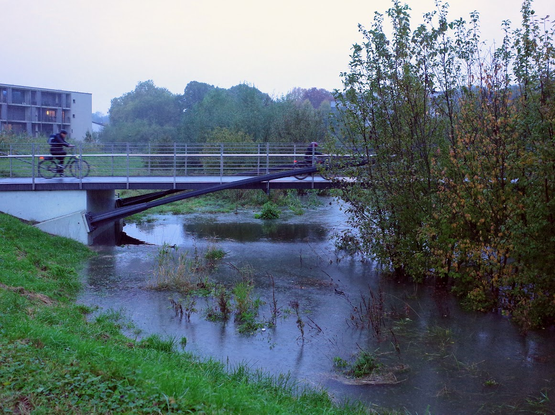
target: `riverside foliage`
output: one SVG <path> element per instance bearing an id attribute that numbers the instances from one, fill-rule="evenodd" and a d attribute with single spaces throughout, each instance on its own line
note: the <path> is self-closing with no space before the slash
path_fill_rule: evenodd
<path id="1" fill-rule="evenodd" d="M 373 162 L 357 167 L 346 167 L 347 174 L 358 179 L 355 183 L 340 189 L 340 197 L 347 201 L 352 225 L 358 233 L 345 235 L 361 252 L 371 255 L 398 275 L 420 281 L 429 278 L 452 287 L 473 310 L 499 310 L 511 316 L 525 329 L 555 324 L 555 130 L 554 25 L 548 20 L 535 17 L 531 0 L 522 3 L 522 24 L 514 30 L 507 21 L 503 23 L 505 36 L 499 48 L 487 49 L 479 36 L 479 14 L 473 12 L 469 21 L 448 21 L 448 5 L 440 2 L 436 11 L 426 14 L 424 24 L 411 29 L 409 7 L 395 0 L 385 16 L 377 12 L 370 30 L 360 26 L 363 43 L 354 45 L 349 71 L 342 74 L 343 89 L 335 92 L 339 114 L 334 128 L 343 148 Z M 389 19 L 393 30 L 390 38 L 384 33 L 384 17 Z"/>

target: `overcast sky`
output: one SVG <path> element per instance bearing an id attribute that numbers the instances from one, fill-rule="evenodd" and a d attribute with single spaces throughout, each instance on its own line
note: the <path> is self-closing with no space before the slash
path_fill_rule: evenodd
<path id="1" fill-rule="evenodd" d="M 139 82 L 148 80 L 175 93 L 182 93 L 188 82 L 197 81 L 225 88 L 245 82 L 275 97 L 285 94 L 295 87 L 332 89 L 341 87 L 340 72 L 347 70 L 351 46 L 362 39 L 358 31 L 358 23 L 370 28 L 375 10 L 383 13 L 393 4 L 387 0 L 150 0 L 0 0 L 0 83 L 93 93 L 93 112 L 108 112 L 111 100 L 133 90 Z M 451 0 L 449 20 L 462 17 L 468 20 L 469 12 L 480 11 L 483 40 L 501 42 L 501 20 L 510 19 L 513 27 L 520 24 L 521 0 Z M 422 14 L 435 8 L 433 0 L 406 0 L 412 11 L 413 27 L 420 23 Z M 555 2 L 551 0 L 536 0 L 532 6 L 539 16 L 555 15 Z"/>

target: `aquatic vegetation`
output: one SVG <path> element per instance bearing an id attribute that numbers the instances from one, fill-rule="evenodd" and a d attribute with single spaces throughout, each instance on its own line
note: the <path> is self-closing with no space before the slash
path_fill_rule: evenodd
<path id="1" fill-rule="evenodd" d="M 149 288 L 161 290 L 170 290 L 188 293 L 194 291 L 207 289 L 207 277 L 214 268 L 216 261 L 224 256 L 225 252 L 215 247 L 210 247 L 206 253 L 202 256 L 196 246 L 192 255 L 187 251 L 180 253 L 178 246 L 165 244 L 157 251 L 156 262 L 156 268 L 149 284 Z"/>
<path id="2" fill-rule="evenodd" d="M 253 298 L 252 293 L 254 287 L 251 282 L 242 281 L 233 287 L 235 310 L 235 320 L 240 324 L 239 331 L 243 333 L 247 332 L 251 332 L 265 326 L 263 323 L 257 323 L 256 320 L 259 308 L 262 304 L 261 298 Z"/>
<path id="3" fill-rule="evenodd" d="M 349 367 L 349 362 L 346 360 L 340 357 L 335 356 L 333 360 L 334 367 L 342 369 L 345 369 Z"/>
<path id="4" fill-rule="evenodd" d="M 218 283 L 214 288 L 212 292 L 213 299 L 215 299 L 216 303 L 215 307 L 211 307 L 207 310 L 206 315 L 207 319 L 211 321 L 227 321 L 232 311 L 231 298 L 231 294 L 226 288 L 226 287 Z"/>
<path id="5" fill-rule="evenodd" d="M 426 341 L 435 345 L 442 349 L 444 349 L 454 343 L 452 330 L 451 329 L 438 326 L 431 326 L 427 328 Z"/>
<path id="6" fill-rule="evenodd" d="M 355 361 L 350 368 L 350 372 L 353 376 L 358 378 L 366 376 L 372 373 L 376 369 L 380 367 L 376 357 L 374 354 L 364 350 L 361 350 L 358 354 Z"/>
<path id="7" fill-rule="evenodd" d="M 277 219 L 281 216 L 281 211 L 275 203 L 271 201 L 267 201 L 262 207 L 262 210 L 260 214 L 255 214 L 255 218 L 260 219 L 270 220 L 273 219 Z"/>
<path id="8" fill-rule="evenodd" d="M 295 300 L 294 300 L 290 302 L 291 309 L 292 308 L 293 309 L 296 315 L 296 324 L 298 329 L 299 329 L 301 336 L 302 343 L 304 344 L 305 339 L 305 335 L 304 328 L 305 324 L 303 320 L 302 319 L 299 308 L 300 308 L 299 302 Z"/>
<path id="9" fill-rule="evenodd" d="M 486 387 L 495 387 L 499 386 L 499 384 L 496 380 L 492 379 L 488 379 L 482 384 Z"/>
<path id="10" fill-rule="evenodd" d="M 222 249 L 214 245 L 210 245 L 212 246 L 209 246 L 205 254 L 204 253 L 204 258 L 210 262 L 214 262 L 218 261 L 222 259 L 226 256 L 227 253 Z"/>
<path id="11" fill-rule="evenodd" d="M 177 301 L 172 298 L 170 300 L 171 305 L 174 310 L 176 317 L 178 316 L 181 318 L 185 317 L 187 321 L 190 321 L 191 315 L 199 310 L 195 309 L 196 303 L 196 299 L 193 295 L 189 294 L 182 300 Z"/>
<path id="12" fill-rule="evenodd" d="M 292 190 L 287 190 L 287 192 L 284 201 L 285 205 L 296 215 L 300 215 L 304 214 L 304 211 L 301 200 L 298 196 L 296 192 Z"/>
<path id="13" fill-rule="evenodd" d="M 277 321 L 277 317 L 278 317 L 280 313 L 280 308 L 279 310 L 278 305 L 276 297 L 275 284 L 275 280 L 272 274 L 268 273 L 267 274 L 270 279 L 271 287 L 272 291 L 271 312 L 271 318 L 269 322 L 269 325 L 273 327 L 276 325 Z"/>
<path id="14" fill-rule="evenodd" d="M 361 293 L 358 305 L 353 304 L 349 299 L 347 299 L 352 307 L 352 312 L 349 318 L 348 322 L 358 328 L 372 328 L 374 335 L 378 340 L 382 338 L 383 329 L 385 328 L 385 321 L 386 315 L 383 292 L 380 288 L 376 294 L 369 286 L 369 296 L 362 295 Z"/>
<path id="15" fill-rule="evenodd" d="M 334 365 L 337 369 L 340 369 L 343 374 L 350 377 L 358 378 L 367 377 L 383 365 L 377 361 L 378 360 L 375 353 L 360 349 L 358 353 L 354 357 L 353 361 L 346 360 L 340 357 L 334 357 L 333 361 Z"/>

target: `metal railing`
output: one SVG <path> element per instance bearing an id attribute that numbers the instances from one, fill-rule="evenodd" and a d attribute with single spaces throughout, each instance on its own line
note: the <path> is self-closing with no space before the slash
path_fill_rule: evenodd
<path id="1" fill-rule="evenodd" d="M 304 160 L 306 144 L 274 144 L 270 143 L 252 144 L 184 144 L 176 143 L 165 145 L 141 145 L 126 143 L 100 144 L 76 143 L 76 148 L 68 149 L 68 153 L 79 155 L 91 165 L 89 176 L 98 177 L 134 177 L 149 176 L 153 177 L 224 176 L 255 176 L 294 168 L 296 160 Z M 42 156 L 50 156 L 48 144 L 38 144 L 0 144 L 0 178 L 38 177 L 38 164 Z"/>

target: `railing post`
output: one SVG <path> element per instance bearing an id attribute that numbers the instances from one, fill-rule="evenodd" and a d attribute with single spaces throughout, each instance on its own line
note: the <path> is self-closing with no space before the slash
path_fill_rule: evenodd
<path id="1" fill-rule="evenodd" d="M 112 143 L 111 156 L 111 176 L 114 177 L 114 147 L 114 143 Z"/>
<path id="2" fill-rule="evenodd" d="M 184 175 L 187 176 L 188 172 L 187 170 L 188 166 L 188 144 L 185 144 L 185 154 L 184 159 L 185 157 L 184 164 Z"/>
<path id="3" fill-rule="evenodd" d="M 78 166 L 79 178 L 79 187 L 82 191 L 83 185 L 83 180 L 82 167 L 82 163 L 80 162 L 76 165 Z M 83 160 L 83 155 L 82 144 L 83 143 L 79 142 L 77 147 L 80 161 Z"/>
<path id="4" fill-rule="evenodd" d="M 36 189 L 35 178 L 35 165 L 39 166 L 36 163 L 35 149 L 35 145 L 33 142 L 32 147 L 32 190 L 34 190 Z M 10 154 L 11 152 L 11 145 L 10 147 Z M 11 168 L 10 166 L 10 170 L 11 172 Z"/>
<path id="5" fill-rule="evenodd" d="M 177 144 L 178 143 L 174 142 L 174 148 L 173 167 L 173 188 L 175 191 L 176 187 L 176 183 L 177 169 Z"/>
<path id="6" fill-rule="evenodd" d="M 315 146 L 313 145 L 311 146 L 312 150 L 311 165 L 313 168 L 316 164 L 315 155 Z M 316 174 L 314 173 L 311 178 L 312 184 L 312 188 L 314 188 L 314 185 Z"/>
<path id="7" fill-rule="evenodd" d="M 260 154 L 261 147 L 260 149 L 260 144 L 257 144 L 257 175 L 260 175 L 260 158 L 261 152 Z"/>
<path id="8" fill-rule="evenodd" d="M 224 161 L 224 145 L 222 142 L 220 145 L 220 184 L 224 183 L 223 182 Z"/>
<path id="9" fill-rule="evenodd" d="M 269 143 L 266 143 L 266 174 L 269 174 Z"/>
<path id="10" fill-rule="evenodd" d="M 131 188 L 130 187 L 129 185 L 130 181 L 130 147 L 128 141 L 126 144 L 126 156 L 127 164 L 126 168 L 127 170 L 127 189 Z"/>
<path id="11" fill-rule="evenodd" d="M 10 172 L 10 178 L 13 178 L 13 161 L 11 157 L 9 158 Z M 10 142 L 8 154 L 9 156 L 13 155 L 12 145 Z M 34 167 L 33 169 L 33 176 L 34 174 Z"/>
<path id="12" fill-rule="evenodd" d="M 151 157 L 152 159 L 151 152 L 151 144 L 149 141 L 148 146 L 148 156 L 147 171 L 149 177 L 151 174 Z"/>

